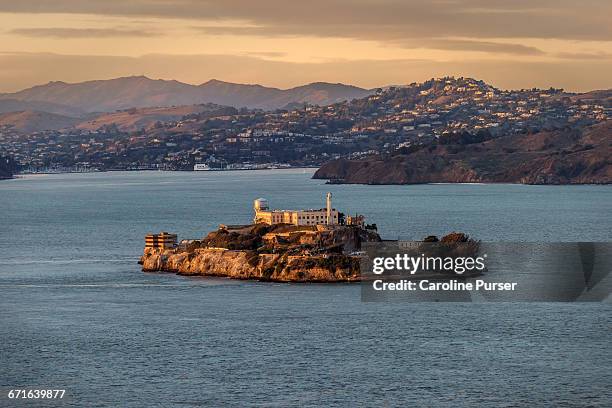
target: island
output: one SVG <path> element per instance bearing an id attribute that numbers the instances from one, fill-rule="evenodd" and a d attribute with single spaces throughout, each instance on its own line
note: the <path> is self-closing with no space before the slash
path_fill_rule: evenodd
<path id="1" fill-rule="evenodd" d="M 176 234 L 166 232 L 146 235 L 144 252 L 139 262 L 145 272 L 168 272 L 185 275 L 213 276 L 264 281 L 287 282 L 355 282 L 361 280 L 360 265 L 364 252 L 360 250 L 363 242 L 382 242 L 375 224 L 366 224 L 364 215 L 345 215 L 332 207 L 332 194 L 327 192 L 326 208 L 317 209 L 293 210 L 271 210 L 266 199 L 261 198 L 254 201 L 254 217 L 252 225 L 222 225 L 201 239 L 185 239 L 178 242 Z M 452 233 L 442 238 L 441 242 L 467 242 L 469 237 L 461 233 Z M 437 237 L 429 236 L 423 242 L 437 242 Z"/>
<path id="2" fill-rule="evenodd" d="M 315 172 L 313 179 L 326 179 L 335 184 L 408 184 L 431 183 L 509 183 L 534 184 L 612 184 L 612 121 L 606 121 L 595 125 L 576 128 L 572 127 L 535 133 L 515 134 L 483 140 L 469 134 L 455 134 L 442 137 L 434 144 L 426 146 L 412 146 L 389 155 L 376 155 L 356 160 L 343 158 L 327 162 Z"/>
<path id="3" fill-rule="evenodd" d="M 362 215 L 346 216 L 332 207 L 332 195 L 327 193 L 326 208 L 299 210 L 270 210 L 267 200 L 261 198 L 254 201 L 255 216 L 252 225 L 223 225 L 200 240 L 183 240 L 177 244 L 176 234 L 163 233 L 146 235 L 144 253 L 140 260 L 144 271 L 160 271 L 173 272 L 184 275 L 223 276 L 232 278 L 287 282 L 347 282 L 360 280 L 358 252 L 362 242 L 381 240 L 374 225 L 366 225 Z"/>

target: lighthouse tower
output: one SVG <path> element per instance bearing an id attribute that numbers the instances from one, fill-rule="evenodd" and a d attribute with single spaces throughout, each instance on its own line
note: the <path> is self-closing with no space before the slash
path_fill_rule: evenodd
<path id="1" fill-rule="evenodd" d="M 333 225 L 334 221 L 333 217 L 332 216 L 332 193 L 328 192 L 326 196 L 326 224 L 329 225 Z"/>

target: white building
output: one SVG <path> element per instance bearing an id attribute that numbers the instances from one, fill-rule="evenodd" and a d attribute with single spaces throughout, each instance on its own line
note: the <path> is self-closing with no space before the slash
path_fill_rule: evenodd
<path id="1" fill-rule="evenodd" d="M 337 225 L 339 222 L 339 212 L 332 208 L 332 194 L 327 192 L 326 201 L 326 207 L 319 209 L 291 210 L 271 210 L 267 200 L 263 198 L 256 199 L 254 202 L 254 210 L 255 212 L 254 223 L 263 223 L 271 225 L 285 223 L 299 226 L 312 225 Z"/>

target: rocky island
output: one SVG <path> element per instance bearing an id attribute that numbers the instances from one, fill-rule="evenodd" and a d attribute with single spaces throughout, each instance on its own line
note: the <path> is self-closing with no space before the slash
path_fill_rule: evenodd
<path id="1" fill-rule="evenodd" d="M 494 183 L 550 184 L 612 184 L 612 121 L 606 121 L 592 126 L 545 131 L 532 134 L 511 135 L 482 140 L 472 135 L 451 135 L 441 138 L 437 143 L 426 146 L 413 146 L 387 156 L 378 155 L 359 160 L 339 159 L 326 163 L 314 174 L 313 178 L 330 180 L 330 183 L 367 184 L 469 183 L 473 182 Z"/>
<path id="2" fill-rule="evenodd" d="M 367 225 L 363 215 L 347 216 L 331 207 L 331 193 L 327 193 L 327 208 L 302 210 L 270 210 L 266 199 L 257 199 L 254 203 L 255 216 L 252 225 L 221 225 L 202 239 L 177 241 L 177 236 L 166 232 L 146 235 L 144 252 L 139 261 L 144 272 L 169 272 L 184 275 L 214 276 L 265 281 L 288 282 L 354 282 L 362 280 L 361 263 L 367 256 L 362 250 L 362 243 L 374 243 L 382 241 L 375 224 Z M 425 245 L 438 242 L 447 246 L 444 253 L 451 254 L 455 244 L 469 244 L 458 249 L 474 251 L 479 244 L 462 233 L 451 233 L 439 239 L 432 235 L 421 241 Z"/>
<path id="3" fill-rule="evenodd" d="M 175 248 L 145 248 L 141 261 L 144 271 L 162 271 L 173 272 L 184 275 L 221 276 L 239 279 L 291 282 L 347 282 L 359 280 L 359 258 L 351 255 L 363 240 L 380 240 L 377 233 L 353 226 L 339 226 L 332 228 L 325 228 L 310 226 L 276 225 L 255 224 L 247 226 L 221 227 L 216 231 L 209 233 L 205 238 L 182 243 Z"/>
<path id="4" fill-rule="evenodd" d="M 366 225 L 363 216 L 346 216 L 331 207 L 331 193 L 327 194 L 327 208 L 308 210 L 270 210 L 265 199 L 254 200 L 255 215 L 254 223 L 249 225 L 223 225 L 200 240 L 184 240 L 176 245 L 176 235 L 165 233 L 147 235 L 146 246 L 140 262 L 144 271 L 164 271 L 187 275 L 221 276 L 239 279 L 291 282 L 347 282 L 360 280 L 359 259 L 356 253 L 360 248 L 362 242 L 381 241 L 374 225 Z"/>

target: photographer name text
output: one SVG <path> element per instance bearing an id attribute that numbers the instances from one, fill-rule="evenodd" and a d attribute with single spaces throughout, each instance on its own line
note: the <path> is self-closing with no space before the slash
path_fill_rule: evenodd
<path id="1" fill-rule="evenodd" d="M 467 282 L 455 280 L 440 282 L 435 282 L 427 280 L 413 281 L 412 280 L 386 281 L 380 279 L 372 282 L 373 289 L 377 291 L 471 291 L 475 290 L 480 291 L 514 291 L 519 283 L 513 282 L 487 282 L 483 280 L 476 280 L 473 282 Z"/>

